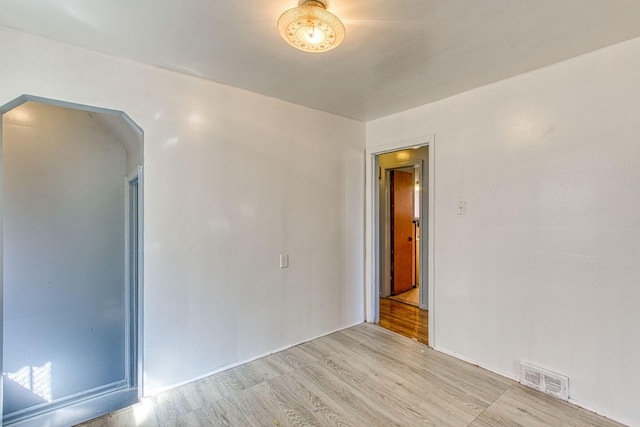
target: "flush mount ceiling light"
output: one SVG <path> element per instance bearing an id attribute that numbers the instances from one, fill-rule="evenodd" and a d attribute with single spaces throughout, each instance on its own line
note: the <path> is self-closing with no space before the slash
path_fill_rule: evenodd
<path id="1" fill-rule="evenodd" d="M 343 41 L 345 34 L 345 28 L 341 21 L 334 15 L 326 10 L 326 5 L 323 1 L 305 0 L 301 0 L 298 7 L 290 9 L 281 15 L 278 21 L 278 29 L 283 39 L 293 46 L 301 50 L 309 52 L 324 52 L 332 49 L 336 47 Z"/>

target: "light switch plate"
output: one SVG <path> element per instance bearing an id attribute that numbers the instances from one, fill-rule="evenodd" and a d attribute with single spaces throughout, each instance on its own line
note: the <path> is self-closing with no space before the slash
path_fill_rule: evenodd
<path id="1" fill-rule="evenodd" d="M 457 214 L 460 215 L 466 215 L 466 201 L 458 201 L 457 204 Z"/>
<path id="2" fill-rule="evenodd" d="M 289 266 L 289 255 L 287 254 L 280 254 L 280 268 L 288 268 Z"/>

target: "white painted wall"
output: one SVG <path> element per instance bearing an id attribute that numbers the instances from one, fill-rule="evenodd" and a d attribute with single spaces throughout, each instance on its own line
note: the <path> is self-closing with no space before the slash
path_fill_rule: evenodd
<path id="1" fill-rule="evenodd" d="M 83 50 L 0 27 L 0 55 L 5 59 L 0 70 L 0 103 L 7 102 L 24 93 L 124 111 L 144 130 L 145 195 L 144 292 L 144 382 L 146 394 L 279 349 L 363 321 L 363 288 L 364 124 L 212 82 Z M 290 254 L 290 268 L 279 269 L 279 253 Z"/>
<path id="2" fill-rule="evenodd" d="M 3 115 L 2 149 L 3 153 L 3 286 L 5 307 L 3 322 L 4 357 L 2 370 L 9 375 L 4 380 L 4 412 L 9 413 L 42 403 L 66 397 L 125 379 L 124 228 L 125 183 L 127 155 L 123 144 L 99 125 L 86 112 L 28 102 Z"/>
<path id="3" fill-rule="evenodd" d="M 640 322 L 640 214 L 640 121 L 637 114 L 640 101 L 640 38 L 408 111 L 367 123 L 367 149 L 435 133 L 435 324 L 436 348 L 514 378 L 521 360 L 568 375 L 572 401 L 624 423 L 640 426 L 640 383 L 638 326 Z M 456 201 L 467 200 L 467 215 L 456 215 Z"/>

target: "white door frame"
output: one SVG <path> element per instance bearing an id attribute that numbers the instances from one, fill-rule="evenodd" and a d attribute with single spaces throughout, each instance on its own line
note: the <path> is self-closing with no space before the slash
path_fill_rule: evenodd
<path id="1" fill-rule="evenodd" d="M 428 183 L 428 211 L 426 215 L 428 219 L 427 262 L 429 346 L 435 348 L 435 272 L 434 263 L 435 235 L 434 231 L 435 227 L 434 203 L 435 199 L 435 135 L 429 135 L 408 139 L 366 149 L 365 182 L 365 225 L 365 321 L 376 324 L 379 320 L 379 292 L 380 286 L 379 267 L 380 239 L 378 227 L 379 223 L 379 201 L 378 168 L 377 155 L 424 145 L 429 146 Z M 422 212 L 423 219 L 426 213 Z"/>
<path id="2" fill-rule="evenodd" d="M 143 234 L 144 226 L 144 204 L 143 166 L 139 165 L 125 178 L 125 271 L 126 289 L 125 293 L 126 305 L 129 310 L 126 317 L 126 351 L 131 357 L 126 367 L 129 386 L 137 386 L 137 392 L 138 402 L 143 398 L 143 359 L 142 355 L 143 347 L 142 337 L 143 327 L 143 259 L 144 253 L 143 248 L 144 238 Z M 137 271 L 132 271 L 132 264 L 133 250 L 135 250 L 136 266 Z M 133 234 L 135 232 L 136 248 L 131 248 Z M 138 193 L 132 196 L 131 191 L 135 187 Z M 130 203 L 135 200 L 135 213 Z M 131 216 L 134 212 L 137 216 L 134 221 Z M 135 230 L 131 229 L 135 222 Z"/>

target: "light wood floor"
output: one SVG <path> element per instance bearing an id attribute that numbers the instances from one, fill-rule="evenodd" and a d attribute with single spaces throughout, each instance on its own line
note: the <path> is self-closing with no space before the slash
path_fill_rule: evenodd
<path id="1" fill-rule="evenodd" d="M 398 333 L 406 337 L 428 344 L 428 311 L 419 309 L 416 307 L 385 298 L 380 298 L 380 320 L 378 324 L 382 327 Z"/>
<path id="2" fill-rule="evenodd" d="M 365 323 L 315 340 L 144 400 L 141 404 L 86 423 L 85 427 L 110 426 L 402 426 L 466 426 L 477 427 L 500 426 L 615 426 L 619 425 L 585 410 L 532 391 L 512 381 L 430 349 L 425 345 L 372 324 Z"/>

